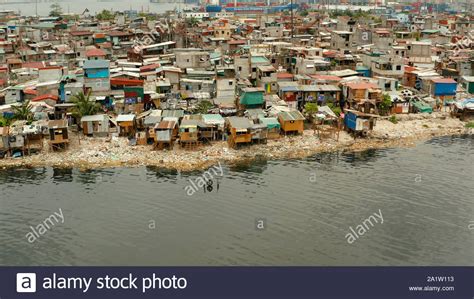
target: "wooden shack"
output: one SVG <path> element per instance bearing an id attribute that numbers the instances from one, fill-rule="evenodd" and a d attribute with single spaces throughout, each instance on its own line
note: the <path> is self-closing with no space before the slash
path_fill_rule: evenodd
<path id="1" fill-rule="evenodd" d="M 268 130 L 266 125 L 257 123 L 258 124 L 253 124 L 251 128 L 250 127 L 250 131 L 252 138 L 252 142 L 260 144 L 261 143 L 266 143 L 268 138 Z"/>
<path id="2" fill-rule="evenodd" d="M 249 119 L 242 117 L 237 117 L 228 117 L 227 119 L 228 141 L 229 147 L 236 148 L 240 145 L 247 144 L 251 144 L 252 140 L 252 135 L 250 130 L 253 124 Z"/>
<path id="3" fill-rule="evenodd" d="M 65 149 L 69 146 L 68 131 L 68 124 L 66 119 L 62 119 L 60 120 L 52 120 L 48 122 L 48 125 L 50 141 L 49 140 L 51 150 L 56 150 Z"/>
<path id="4" fill-rule="evenodd" d="M 181 146 L 188 148 L 193 148 L 197 146 L 198 146 L 199 138 L 200 136 L 199 132 L 200 120 L 192 119 L 183 119 L 179 127 L 179 141 Z"/>
<path id="5" fill-rule="evenodd" d="M 43 126 L 37 123 L 33 123 L 35 124 L 25 125 L 23 128 L 23 134 L 25 138 L 25 150 L 27 150 L 29 155 L 32 151 L 41 151 L 43 148 L 43 139 L 44 141 L 43 132 Z"/>
<path id="6" fill-rule="evenodd" d="M 2 158 L 6 156 L 8 154 L 9 150 L 9 136 L 8 131 L 9 133 L 9 127 L 0 127 L 0 158 Z"/>
<path id="7" fill-rule="evenodd" d="M 217 140 L 222 138 L 224 130 L 225 125 L 225 121 L 223 117 L 219 114 L 205 114 L 201 116 L 202 122 L 206 125 L 200 129 L 201 138 L 204 140 Z"/>
<path id="8" fill-rule="evenodd" d="M 359 111 L 346 109 L 345 114 L 344 123 L 347 130 L 355 135 L 366 136 L 369 131 L 373 130 L 377 119 L 381 116 L 372 114 L 364 113 Z"/>
<path id="9" fill-rule="evenodd" d="M 304 128 L 304 123 L 305 117 L 299 111 L 295 110 L 296 111 L 284 111 L 279 113 L 278 115 L 278 119 L 280 123 L 281 127 L 282 130 L 285 135 L 288 134 L 303 134 Z"/>
<path id="10" fill-rule="evenodd" d="M 121 114 L 123 115 L 119 115 L 116 119 L 117 125 L 119 129 L 119 135 L 122 136 L 134 136 L 136 132 L 136 115 L 134 114 Z"/>
<path id="11" fill-rule="evenodd" d="M 109 116 L 105 114 L 100 114 L 98 115 L 93 115 L 83 116 L 81 119 L 81 126 L 83 130 L 83 134 L 86 136 L 105 137 L 109 135 L 110 127 L 115 125 L 111 121 Z"/>
<path id="12" fill-rule="evenodd" d="M 10 155 L 13 155 L 19 152 L 23 155 L 25 150 L 25 138 L 23 134 L 23 128 L 27 123 L 27 121 L 22 120 L 18 120 L 11 124 L 9 128 L 8 136 L 9 136 L 8 142 L 9 146 L 9 151 Z"/>
<path id="13" fill-rule="evenodd" d="M 153 113 L 145 117 L 143 121 L 143 126 L 146 132 L 147 140 L 155 140 L 155 126 L 160 123 L 162 119 L 161 114 L 161 110 L 160 113 L 154 114 Z"/>
<path id="14" fill-rule="evenodd" d="M 163 149 L 166 147 L 172 149 L 176 134 L 178 129 L 177 124 L 175 121 L 170 121 L 164 120 L 155 126 L 155 137 L 154 148 L 157 149 Z"/>
<path id="15" fill-rule="evenodd" d="M 280 136 L 281 126 L 277 118 L 268 118 L 263 117 L 259 118 L 259 123 L 264 124 L 267 128 L 267 139 L 276 139 L 280 138 Z"/>

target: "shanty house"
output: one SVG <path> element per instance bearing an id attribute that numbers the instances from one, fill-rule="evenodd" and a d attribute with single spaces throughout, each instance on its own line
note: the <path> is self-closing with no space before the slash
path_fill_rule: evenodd
<path id="1" fill-rule="evenodd" d="M 283 131 L 285 135 L 289 133 L 291 133 L 302 134 L 304 130 L 304 122 L 305 118 L 304 117 L 299 111 L 295 110 L 296 111 L 284 111 L 279 113 L 278 115 L 278 119 L 280 123 L 282 131 Z"/>
<path id="2" fill-rule="evenodd" d="M 446 78 L 436 78 L 431 80 L 432 83 L 431 88 L 431 95 L 435 97 L 439 97 L 442 100 L 450 100 L 454 98 L 456 94 L 457 87 L 457 83 L 454 79 Z"/>
<path id="3" fill-rule="evenodd" d="M 220 139 L 223 133 L 225 125 L 225 121 L 223 117 L 219 114 L 203 114 L 201 117 L 203 122 L 206 126 L 201 129 L 201 136 L 203 139 L 212 140 L 216 140 Z"/>
<path id="4" fill-rule="evenodd" d="M 246 87 L 248 88 L 243 88 L 239 98 L 239 104 L 241 109 L 258 108 L 262 108 L 264 104 L 264 89 L 262 88 L 254 88 Z"/>
<path id="5" fill-rule="evenodd" d="M 120 136 L 130 136 L 135 134 L 136 128 L 136 115 L 132 114 L 122 114 L 117 117 L 116 120 L 119 131 Z"/>
<path id="6" fill-rule="evenodd" d="M 197 145 L 197 144 L 199 140 L 199 130 L 200 120 L 192 119 L 183 119 L 179 127 L 179 141 L 182 146 Z"/>
<path id="7" fill-rule="evenodd" d="M 155 148 L 158 149 L 162 149 L 167 146 L 171 149 L 172 149 L 178 126 L 177 127 L 177 122 L 173 121 L 164 120 L 155 126 Z"/>
<path id="8" fill-rule="evenodd" d="M 111 121 L 109 116 L 105 114 L 98 115 L 93 115 L 83 116 L 81 119 L 81 126 L 83 129 L 83 134 L 87 136 L 99 136 L 101 137 L 108 136 L 109 132 L 110 126 Z"/>
<path id="9" fill-rule="evenodd" d="M 110 64 L 108 60 L 86 60 L 83 67 L 84 71 L 84 84 L 85 88 L 94 91 L 107 91 L 111 89 L 110 82 Z"/>
<path id="10" fill-rule="evenodd" d="M 52 150 L 64 148 L 68 148 L 67 147 L 69 143 L 68 134 L 68 124 L 66 119 L 63 119 L 59 120 L 52 120 L 48 122 L 49 135 L 50 139 L 50 146 Z"/>
<path id="11" fill-rule="evenodd" d="M 227 118 L 227 126 L 229 134 L 228 138 L 228 142 L 229 146 L 233 148 L 237 148 L 241 144 L 250 144 L 252 141 L 252 137 L 250 129 L 254 125 L 249 119 L 242 117 L 237 117 L 233 116 Z"/>
<path id="12" fill-rule="evenodd" d="M 0 158 L 2 158 L 8 153 L 9 149 L 9 136 L 8 131 L 9 133 L 9 127 L 0 127 Z"/>
<path id="13" fill-rule="evenodd" d="M 267 139 L 276 139 L 280 138 L 281 125 L 280 124 L 277 118 L 271 118 L 273 117 L 268 118 L 262 117 L 260 119 L 259 117 L 259 122 L 267 127 Z"/>
<path id="14" fill-rule="evenodd" d="M 462 78 L 462 84 L 466 91 L 471 94 L 474 94 L 474 76 L 465 76 L 463 77 Z"/>

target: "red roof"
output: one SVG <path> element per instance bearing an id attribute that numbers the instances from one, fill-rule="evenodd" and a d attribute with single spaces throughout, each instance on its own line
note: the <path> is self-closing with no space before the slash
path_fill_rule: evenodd
<path id="1" fill-rule="evenodd" d="M 230 45 L 239 45 L 246 44 L 246 41 L 244 40 L 232 40 L 227 43 Z"/>
<path id="2" fill-rule="evenodd" d="M 33 102 L 37 102 L 46 100 L 50 99 L 56 101 L 60 100 L 59 99 L 59 97 L 55 95 L 50 94 L 46 94 L 44 95 L 38 96 L 32 99 Z"/>
<path id="3" fill-rule="evenodd" d="M 435 83 L 455 84 L 457 84 L 457 83 L 454 79 L 448 78 L 439 78 L 437 79 L 433 79 L 431 80 Z"/>
<path id="4" fill-rule="evenodd" d="M 43 62 L 26 62 L 22 64 L 23 69 L 24 68 L 28 68 L 37 69 L 45 67 L 45 63 Z"/>
<path id="5" fill-rule="evenodd" d="M 358 90 L 363 89 L 377 89 L 378 87 L 376 84 L 364 82 L 350 82 L 346 84 L 346 86 L 352 89 Z"/>
<path id="6" fill-rule="evenodd" d="M 292 79 L 294 77 L 293 74 L 292 74 L 285 72 L 280 72 L 282 73 L 277 73 L 277 79 Z"/>
<path id="7" fill-rule="evenodd" d="M 46 70 L 57 69 L 61 69 L 64 67 L 60 66 L 43 66 L 45 67 L 40 67 L 39 70 Z"/>
<path id="8" fill-rule="evenodd" d="M 127 36 L 131 35 L 130 33 L 121 31 L 112 31 L 108 33 L 109 36 L 114 37 L 114 36 L 118 37 L 123 36 Z"/>
<path id="9" fill-rule="evenodd" d="M 145 72 L 155 70 L 155 69 L 160 67 L 160 64 L 149 64 L 151 65 L 147 65 L 140 67 L 140 72 Z"/>
<path id="10" fill-rule="evenodd" d="M 82 31 L 72 31 L 69 33 L 73 36 L 86 36 L 94 34 L 90 31 L 84 30 Z"/>
<path id="11" fill-rule="evenodd" d="M 89 50 L 87 50 L 85 54 L 87 58 L 88 57 L 99 57 L 106 56 L 106 54 L 103 50 L 95 48 Z"/>
<path id="12" fill-rule="evenodd" d="M 342 78 L 337 76 L 329 75 L 308 75 L 312 78 L 317 80 L 332 81 L 338 81 L 342 80 Z"/>
<path id="13" fill-rule="evenodd" d="M 33 89 L 25 89 L 22 91 L 26 94 L 33 95 L 37 95 L 37 91 Z"/>
<path id="14" fill-rule="evenodd" d="M 116 78 L 111 78 L 110 81 L 111 85 L 115 85 L 132 86 L 143 86 L 144 84 L 143 80 L 132 79 Z"/>

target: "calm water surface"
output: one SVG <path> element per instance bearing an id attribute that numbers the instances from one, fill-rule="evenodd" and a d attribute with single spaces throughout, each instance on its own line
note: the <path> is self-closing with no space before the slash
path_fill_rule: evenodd
<path id="1" fill-rule="evenodd" d="M 152 3 L 148 0 L 135 0 L 131 1 L 119 0 L 106 0 L 102 1 L 92 0 L 83 0 L 79 1 L 75 0 L 63 0 L 58 2 L 65 13 L 77 13 L 82 14 L 86 8 L 89 10 L 92 15 L 105 9 L 115 11 L 132 10 L 143 11 L 147 11 L 155 13 L 163 13 L 168 10 L 172 10 L 176 8 L 181 8 L 185 6 L 183 4 L 169 3 L 164 4 Z M 0 3 L 0 10 L 14 10 L 15 12 L 19 12 L 23 15 L 36 15 L 36 6 L 34 1 L 31 3 L 22 3 L 8 4 Z M 38 0 L 38 15 L 47 16 L 51 10 L 50 6 L 54 1 L 47 2 L 44 0 Z M 20 2 L 23 0 L 6 0 L 9 1 L 16 1 Z"/>
<path id="2" fill-rule="evenodd" d="M 413 148 L 380 150 L 352 153 L 321 154 L 304 160 L 262 161 L 236 166 L 223 166 L 224 175 L 211 193 L 201 190 L 192 196 L 186 196 L 185 187 L 202 173 L 183 173 L 152 167 L 107 169 L 84 172 L 76 169 L 63 170 L 48 168 L 0 171 L 0 265 L 474 265 L 474 231 L 467 228 L 474 219 L 474 137 L 450 137 L 435 139 Z M 26 238 L 30 225 L 35 226 L 60 208 L 63 212 L 66 222 L 57 225 L 31 245 Z M 348 244 L 345 237 L 350 226 L 355 227 L 380 208 L 385 222 L 377 224 L 353 244 Z M 266 218 L 266 230 L 255 230 L 255 219 Z"/>

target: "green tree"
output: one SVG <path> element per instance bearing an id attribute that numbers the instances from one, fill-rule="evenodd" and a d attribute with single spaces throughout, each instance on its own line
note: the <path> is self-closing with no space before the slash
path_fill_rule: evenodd
<path id="1" fill-rule="evenodd" d="M 10 125 L 11 123 L 12 118 L 11 120 L 11 118 L 7 118 L 2 116 L 0 116 L 0 127 L 6 127 Z"/>
<path id="2" fill-rule="evenodd" d="M 382 98 L 382 100 L 379 104 L 380 113 L 384 115 L 386 115 L 389 113 L 391 106 L 392 108 L 392 103 L 391 98 L 388 94 L 384 94 Z"/>
<path id="3" fill-rule="evenodd" d="M 53 17 L 57 17 L 61 16 L 62 12 L 62 8 L 60 4 L 56 2 L 50 5 L 51 12 L 50 10 L 49 16 Z"/>
<path id="4" fill-rule="evenodd" d="M 114 19 L 115 15 L 115 14 L 108 10 L 104 9 L 101 12 L 96 15 L 96 18 L 101 21 L 105 21 Z"/>
<path id="5" fill-rule="evenodd" d="M 305 113 L 306 113 L 306 117 L 310 120 L 312 120 L 314 116 L 319 110 L 319 108 L 317 104 L 315 103 L 306 103 L 304 107 Z"/>
<path id="6" fill-rule="evenodd" d="M 199 103 L 196 108 L 196 112 L 202 114 L 204 114 L 209 113 L 207 112 L 215 106 L 209 101 L 204 100 L 204 101 L 199 102 Z"/>
<path id="7" fill-rule="evenodd" d="M 16 120 L 26 120 L 29 122 L 33 120 L 32 106 L 31 106 L 29 101 L 24 101 L 21 105 L 17 106 L 12 106 L 13 112 L 13 118 Z"/>
<path id="8" fill-rule="evenodd" d="M 340 115 L 342 111 L 341 112 L 341 108 L 337 105 L 333 103 L 329 102 L 331 103 L 328 103 L 328 107 L 338 116 Z"/>
<path id="9" fill-rule="evenodd" d="M 305 17 L 309 15 L 307 14 L 309 14 L 307 10 L 304 10 L 300 12 L 300 16 Z"/>
<path id="10" fill-rule="evenodd" d="M 197 18 L 193 17 L 186 19 L 186 25 L 189 27 L 197 27 L 198 23 L 199 25 L 199 20 Z"/>
<path id="11" fill-rule="evenodd" d="M 76 117 L 81 118 L 84 116 L 89 115 L 93 115 L 99 112 L 101 108 L 100 104 L 90 100 L 90 92 L 86 94 L 83 93 L 85 92 L 80 92 L 78 93 L 72 97 L 72 101 L 75 105 L 74 109 L 73 110 L 73 115 Z"/>

